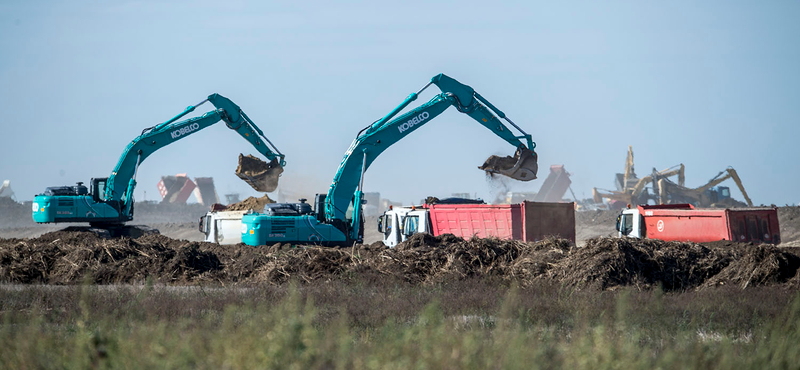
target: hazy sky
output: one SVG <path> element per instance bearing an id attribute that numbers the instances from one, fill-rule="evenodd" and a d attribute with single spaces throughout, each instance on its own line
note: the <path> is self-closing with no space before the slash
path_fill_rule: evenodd
<path id="1" fill-rule="evenodd" d="M 755 204 L 800 203 L 800 147 L 800 1 L 475 2 L 465 1 L 410 2 L 328 2 L 302 1 L 280 4 L 267 1 L 0 1 L 0 96 L 4 110 L 0 123 L 0 179 L 10 179 L 19 200 L 28 200 L 48 186 L 65 185 L 109 175 L 126 145 L 145 128 L 166 120 L 215 91 L 235 101 L 288 157 L 282 187 L 301 192 L 326 192 L 342 156 L 359 130 L 387 113 L 440 72 L 476 89 L 534 137 L 539 155 L 540 180 L 512 185 L 518 191 L 538 191 L 552 164 L 564 164 L 571 175 L 577 197 L 591 197 L 591 187 L 613 188 L 614 173 L 622 171 L 628 145 L 633 145 L 638 174 L 685 163 L 688 186 L 700 186 L 728 166 L 736 168 Z M 513 154 L 513 148 L 467 116 L 452 108 L 379 156 L 367 173 L 365 191 L 380 191 L 384 197 L 410 204 L 430 195 L 470 192 L 491 200 L 490 185 L 477 167 L 491 154 Z M 234 175 L 238 153 L 256 153 L 241 137 L 219 124 L 158 151 L 144 162 L 139 171 L 136 200 L 156 199 L 159 176 L 184 172 L 192 176 L 214 176 L 220 197 L 227 192 L 256 193 Z M 438 90 L 432 87 L 417 102 L 428 101 Z M 200 113 L 214 108 L 205 104 Z"/>

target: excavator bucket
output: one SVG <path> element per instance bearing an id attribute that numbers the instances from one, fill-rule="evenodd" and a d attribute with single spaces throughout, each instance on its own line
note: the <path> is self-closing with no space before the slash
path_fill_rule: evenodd
<path id="1" fill-rule="evenodd" d="M 493 155 L 488 158 L 483 165 L 477 168 L 486 171 L 489 175 L 499 174 L 510 177 L 517 180 L 524 181 L 529 181 L 537 178 L 538 166 L 537 157 L 536 153 L 524 147 L 519 147 L 513 157 L 508 156 L 502 157 Z"/>
<path id="2" fill-rule="evenodd" d="M 279 178 L 283 170 L 283 168 L 277 158 L 267 163 L 256 157 L 251 155 L 245 156 L 240 153 L 238 166 L 236 170 L 236 175 L 247 183 L 255 190 L 261 192 L 271 192 L 277 189 Z"/>

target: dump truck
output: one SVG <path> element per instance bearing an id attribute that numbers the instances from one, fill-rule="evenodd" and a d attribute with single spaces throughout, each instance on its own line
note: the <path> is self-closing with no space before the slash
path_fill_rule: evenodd
<path id="1" fill-rule="evenodd" d="M 157 188 L 162 198 L 162 203 L 179 204 L 185 204 L 192 193 L 196 188 L 196 183 L 188 178 L 187 174 L 183 173 L 173 176 L 162 176 L 161 180 L 157 183 Z"/>
<path id="2" fill-rule="evenodd" d="M 505 204 L 499 205 L 466 203 L 444 204 L 425 204 L 421 206 L 401 207 L 393 207 L 385 212 L 378 220 L 378 231 L 384 234 L 383 243 L 389 247 L 393 247 L 417 233 L 427 233 L 437 236 L 445 234 L 451 234 L 464 238 L 478 237 L 483 238 L 492 237 L 528 241 L 539 241 L 551 235 L 575 242 L 575 220 L 574 203 L 524 202 L 515 204 Z"/>
<path id="3" fill-rule="evenodd" d="M 667 241 L 710 242 L 725 240 L 743 242 L 779 244 L 781 240 L 777 212 L 777 208 L 696 209 L 692 204 L 672 204 L 670 205 L 650 205 L 624 209 L 617 218 L 616 227 L 619 237 L 648 238 Z"/>

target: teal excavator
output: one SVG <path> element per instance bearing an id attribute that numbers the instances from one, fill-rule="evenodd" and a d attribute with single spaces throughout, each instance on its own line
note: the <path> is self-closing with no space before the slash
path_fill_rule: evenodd
<path id="1" fill-rule="evenodd" d="M 277 187 L 279 178 L 285 165 L 284 156 L 238 106 L 230 100 L 218 94 L 213 94 L 196 105 L 187 107 L 184 111 L 167 121 L 145 129 L 126 148 L 110 176 L 106 178 L 95 178 L 91 180 L 90 189 L 79 182 L 74 186 L 48 187 L 44 193 L 36 196 L 32 204 L 33 220 L 38 223 L 53 223 L 66 222 L 89 223 L 91 227 L 109 230 L 114 234 L 125 235 L 124 223 L 133 219 L 134 211 L 134 191 L 136 184 L 136 174 L 141 163 L 150 155 L 162 148 L 221 121 L 229 128 L 237 132 L 270 161 L 267 163 L 250 156 L 246 157 L 240 156 L 237 175 L 256 190 L 264 192 L 274 191 Z M 217 108 L 198 117 L 177 121 L 208 101 Z"/>
<path id="2" fill-rule="evenodd" d="M 363 240 L 363 218 L 362 214 L 364 174 L 371 164 L 383 151 L 433 119 L 451 106 L 464 113 L 516 148 L 514 157 L 491 157 L 479 168 L 492 175 L 499 174 L 523 181 L 535 180 L 538 168 L 534 142 L 530 135 L 526 133 L 503 113 L 469 86 L 463 84 L 443 74 L 439 74 L 417 93 L 413 93 L 387 115 L 361 130 L 345 154 L 327 194 L 318 194 L 314 202 L 314 211 L 304 198 L 298 203 L 280 203 L 268 204 L 263 213 L 246 213 L 242 219 L 242 242 L 253 246 L 277 243 L 316 244 L 327 245 L 346 245 Z M 395 118 L 396 115 L 417 99 L 418 95 L 432 84 L 437 86 L 442 92 L 434 97 L 430 101 Z M 497 118 L 503 118 L 521 134 L 515 134 Z M 352 208 L 352 218 L 347 218 L 348 208 Z"/>

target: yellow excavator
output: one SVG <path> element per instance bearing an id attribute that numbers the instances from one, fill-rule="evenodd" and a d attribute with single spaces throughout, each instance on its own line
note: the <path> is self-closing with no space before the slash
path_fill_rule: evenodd
<path id="1" fill-rule="evenodd" d="M 647 204 L 648 200 L 658 201 L 655 197 L 658 193 L 654 187 L 654 194 L 645 193 L 647 183 L 658 184 L 660 180 L 674 176 L 678 176 L 678 184 L 683 187 L 685 180 L 685 166 L 681 164 L 659 171 L 653 169 L 652 174 L 641 178 L 637 178 L 634 169 L 633 153 L 632 146 L 629 146 L 628 152 L 625 163 L 625 169 L 624 174 L 619 185 L 622 189 L 616 191 L 597 188 L 593 188 L 593 199 L 595 203 L 602 203 L 604 199 L 615 201 L 634 206 L 641 204 Z"/>
<path id="2" fill-rule="evenodd" d="M 747 206 L 752 207 L 753 204 L 746 191 L 737 172 L 731 167 L 729 167 L 719 173 L 706 184 L 696 188 L 687 188 L 681 184 L 676 184 L 666 179 L 662 179 L 658 180 L 658 191 L 660 204 L 691 203 L 696 206 L 705 207 L 724 206 L 722 207 L 743 206 L 744 204 L 730 197 L 730 188 L 723 186 L 716 186 L 725 181 L 732 178 L 745 199 Z"/>

